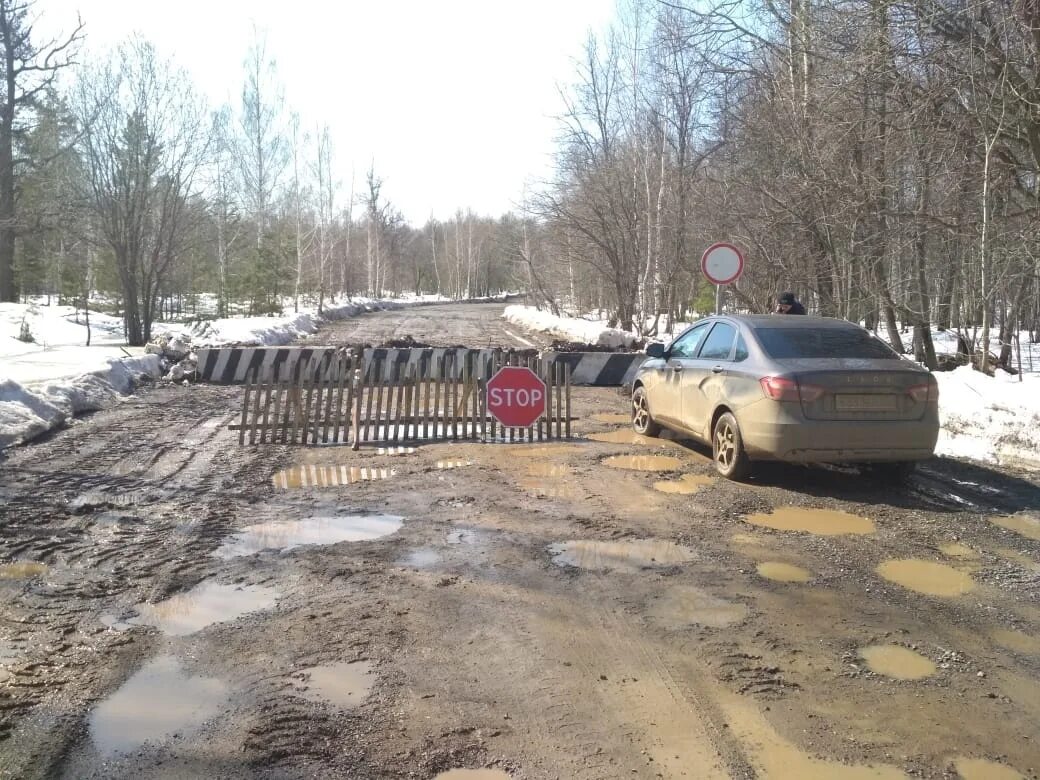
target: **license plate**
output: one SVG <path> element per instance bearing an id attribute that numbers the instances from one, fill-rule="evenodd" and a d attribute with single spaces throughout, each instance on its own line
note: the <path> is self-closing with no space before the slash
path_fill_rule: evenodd
<path id="1" fill-rule="evenodd" d="M 898 411 L 898 403 L 896 395 L 886 394 L 837 394 L 835 398 L 835 406 L 837 411 Z"/>

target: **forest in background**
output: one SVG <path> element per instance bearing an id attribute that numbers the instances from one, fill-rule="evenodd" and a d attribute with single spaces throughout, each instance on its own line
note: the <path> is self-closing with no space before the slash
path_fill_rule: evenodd
<path id="1" fill-rule="evenodd" d="M 522 288 L 553 312 L 603 311 L 616 324 L 651 335 L 712 306 L 714 291 L 699 274 L 700 252 L 715 240 L 730 240 L 745 249 L 747 274 L 726 293 L 728 308 L 768 312 L 778 290 L 794 289 L 813 313 L 847 318 L 882 329 L 892 344 L 934 367 L 933 328 L 953 329 L 980 363 L 1009 360 L 1013 335 L 1023 329 L 1040 339 L 1040 7 L 1036 0 L 736 0 L 691 4 L 626 0 L 609 32 L 591 37 L 561 89 L 560 133 L 554 172 L 510 215 L 484 217 L 462 207 L 451 220 L 409 225 L 394 206 L 374 166 L 343 181 L 336 163 L 335 139 L 327 126 L 303 127 L 279 83 L 275 62 L 259 33 L 244 59 L 239 102 L 208 107 L 184 72 L 137 37 L 101 59 L 82 55 L 80 27 L 58 41 L 36 41 L 31 24 L 39 6 L 0 0 L 0 51 L 7 77 L 0 107 L 0 299 L 46 294 L 79 301 L 101 292 L 117 302 L 131 343 L 146 341 L 154 320 L 194 308 L 201 293 L 216 297 L 214 316 L 227 313 L 233 301 L 254 314 L 280 307 L 283 298 L 392 294 L 407 290 L 463 298 Z"/>

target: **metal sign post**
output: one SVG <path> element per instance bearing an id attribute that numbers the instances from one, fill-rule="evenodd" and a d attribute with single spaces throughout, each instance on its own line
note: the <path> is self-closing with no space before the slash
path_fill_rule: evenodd
<path id="1" fill-rule="evenodd" d="M 722 308 L 722 287 L 736 281 L 742 275 L 744 268 L 744 257 L 738 248 L 732 244 L 724 242 L 718 242 L 708 247 L 702 255 L 701 264 L 702 273 L 711 282 L 716 285 L 716 294 L 715 313 L 720 315 Z"/>

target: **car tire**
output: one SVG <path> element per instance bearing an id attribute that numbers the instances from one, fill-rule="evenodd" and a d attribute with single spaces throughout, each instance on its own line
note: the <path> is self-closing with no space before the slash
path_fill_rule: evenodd
<path id="1" fill-rule="evenodd" d="M 874 463 L 870 465 L 870 470 L 878 479 L 890 484 L 905 485 L 910 481 L 916 471 L 917 466 L 917 462 L 913 461 L 903 461 L 901 462 L 890 462 Z"/>
<path id="2" fill-rule="evenodd" d="M 650 411 L 646 391 L 642 385 L 634 390 L 632 397 L 632 426 L 637 434 L 652 437 L 658 436 L 662 430 L 661 426 L 654 421 Z"/>
<path id="3" fill-rule="evenodd" d="M 720 475 L 730 480 L 739 481 L 748 477 L 751 470 L 751 464 L 743 444 L 741 433 L 735 417 L 731 412 L 725 412 L 717 419 L 712 432 L 712 439 L 713 459 L 716 470 Z"/>

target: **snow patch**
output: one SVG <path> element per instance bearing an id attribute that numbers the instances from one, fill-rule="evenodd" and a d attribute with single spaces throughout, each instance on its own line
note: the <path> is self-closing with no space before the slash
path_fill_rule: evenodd
<path id="1" fill-rule="evenodd" d="M 543 332 L 565 340 L 610 347 L 629 347 L 636 339 L 635 335 L 619 329 L 609 327 L 605 322 L 566 317 L 559 317 L 530 306 L 513 305 L 506 307 L 503 316 L 507 321 L 530 330 Z"/>

